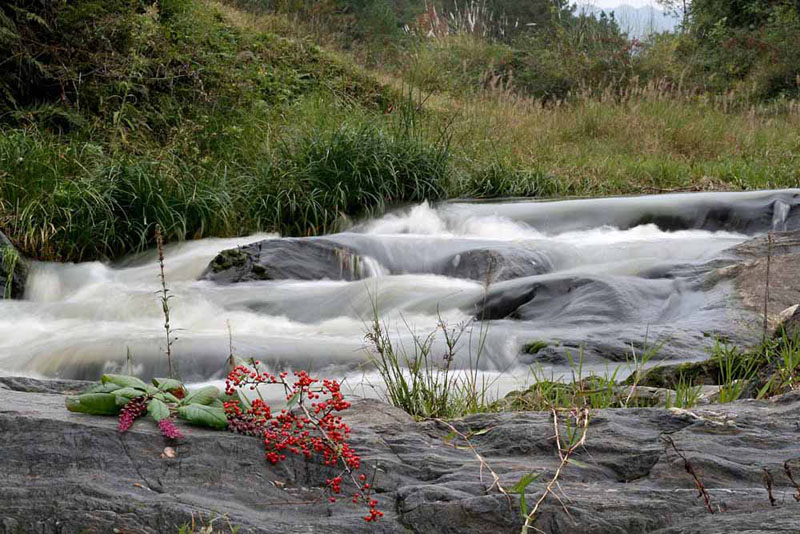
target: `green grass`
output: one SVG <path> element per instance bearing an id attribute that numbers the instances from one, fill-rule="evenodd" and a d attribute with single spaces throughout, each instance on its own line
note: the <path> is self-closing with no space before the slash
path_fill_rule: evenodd
<path id="1" fill-rule="evenodd" d="M 495 410 L 490 385 L 480 376 L 479 369 L 486 333 L 483 326 L 475 333 L 476 322 L 470 322 L 450 326 L 440 318 L 437 327 L 429 333 L 422 335 L 414 331 L 410 325 L 405 325 L 411 337 L 410 346 L 406 346 L 402 341 L 394 341 L 389 332 L 389 326 L 380 319 L 376 301 L 374 304 L 374 317 L 366 335 L 371 351 L 371 360 L 382 379 L 385 401 L 418 419 L 441 418 L 448 419 Z M 463 369 L 453 368 L 457 351 L 466 350 L 468 357 L 467 366 Z M 443 355 L 434 354 L 434 344 L 438 337 L 445 348 Z M 473 351 L 473 334 L 477 336 L 477 348 Z"/>
<path id="2" fill-rule="evenodd" d="M 0 228 L 27 257 L 73 261 L 118 257 L 153 245 L 155 224 L 161 224 L 167 241 L 268 231 L 307 236 L 340 229 L 352 218 L 376 213 L 397 202 L 459 198 L 591 196 L 687 190 L 731 190 L 797 186 L 800 179 L 800 103 L 786 99 L 743 107 L 722 97 L 664 89 L 656 82 L 574 92 L 562 100 L 524 96 L 524 87 L 505 74 L 518 67 L 513 46 L 462 33 L 432 40 L 394 36 L 390 45 L 372 37 L 345 50 L 323 50 L 311 42 L 340 43 L 342 35 L 325 37 L 325 28 L 286 14 L 243 9 L 242 3 L 207 0 L 165 0 L 157 4 L 81 0 L 43 5 L 40 18 L 18 18 L 0 43 L 14 60 L 0 66 Z M 384 49 L 392 61 L 371 63 L 369 69 L 352 66 L 365 45 Z M 54 49 L 69 63 L 52 59 Z"/>

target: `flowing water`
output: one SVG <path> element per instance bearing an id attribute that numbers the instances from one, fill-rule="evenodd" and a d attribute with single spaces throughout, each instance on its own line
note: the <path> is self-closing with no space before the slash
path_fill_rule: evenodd
<path id="1" fill-rule="evenodd" d="M 376 309 L 396 341 L 411 350 L 413 332 L 423 336 L 434 330 L 438 321 L 468 325 L 453 365 L 461 369 L 480 355 L 479 368 L 504 391 L 523 382 L 532 363 L 558 374 L 567 371 L 568 356 L 582 352 L 589 368 L 614 367 L 647 347 L 660 346 L 658 359 L 701 360 L 715 335 L 746 337 L 752 316 L 734 304 L 730 282 L 706 283 L 706 272 L 733 260 L 731 248 L 759 233 L 800 227 L 800 190 L 774 192 L 691 194 L 551 202 L 514 201 L 487 203 L 458 202 L 415 205 L 324 238 L 356 252 L 363 260 L 358 280 L 277 280 L 222 284 L 200 279 L 214 255 L 223 250 L 278 236 L 259 235 L 232 239 L 207 239 L 168 246 L 165 253 L 173 328 L 178 329 L 173 347 L 184 380 L 204 381 L 222 378 L 231 345 L 236 356 L 258 358 L 278 368 L 307 368 L 328 376 L 346 377 L 350 385 L 367 393 L 374 381 L 364 337 Z M 146 376 L 164 373 L 165 334 L 157 292 L 160 283 L 154 251 L 113 263 L 34 264 L 23 301 L 0 301 L 0 373 L 95 380 L 102 371 L 127 371 L 128 354 L 134 371 Z M 522 350 L 530 342 L 540 342 L 535 355 Z"/>

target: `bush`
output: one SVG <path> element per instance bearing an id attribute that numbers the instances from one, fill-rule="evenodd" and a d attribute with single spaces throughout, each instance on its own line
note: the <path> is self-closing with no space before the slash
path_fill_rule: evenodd
<path id="1" fill-rule="evenodd" d="M 620 30 L 614 18 L 603 15 L 599 20 L 589 15 L 581 15 L 564 21 L 545 30 L 522 35 L 515 42 L 515 64 L 514 77 L 516 85 L 524 89 L 527 94 L 546 99 L 561 99 L 580 89 L 603 90 L 610 86 L 622 88 L 633 78 L 632 59 L 636 42 L 631 42 Z"/>

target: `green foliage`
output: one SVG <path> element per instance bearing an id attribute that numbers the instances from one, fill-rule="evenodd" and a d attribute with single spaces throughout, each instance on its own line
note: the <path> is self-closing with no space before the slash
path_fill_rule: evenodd
<path id="1" fill-rule="evenodd" d="M 614 19 L 603 14 L 600 19 L 585 15 L 566 18 L 560 23 L 541 31 L 523 34 L 515 40 L 515 62 L 514 77 L 516 85 L 531 95 L 547 99 L 562 99 L 579 90 L 601 91 L 611 86 L 623 88 L 633 77 L 633 45 L 622 32 Z"/>
<path id="2" fill-rule="evenodd" d="M 674 386 L 674 396 L 669 392 L 666 401 L 666 408 L 670 408 L 674 407 L 684 409 L 691 409 L 696 405 L 700 397 L 701 387 L 695 385 L 681 373 L 678 380 Z"/>
<path id="3" fill-rule="evenodd" d="M 2 264 L 2 269 L 6 274 L 6 278 L 5 283 L 2 289 L 2 295 L 0 298 L 7 299 L 12 298 L 13 285 L 14 281 L 14 275 L 17 270 L 21 259 L 16 249 L 10 246 L 4 246 L 0 242 L 0 264 Z"/>
<path id="4" fill-rule="evenodd" d="M 99 383 L 89 387 L 81 395 L 66 398 L 66 406 L 69 411 L 97 415 L 116 415 L 134 399 L 145 399 L 147 413 L 157 422 L 168 419 L 175 413 L 190 424 L 215 428 L 226 428 L 227 421 L 219 390 L 213 386 L 207 386 L 188 393 L 184 385 L 177 380 L 166 378 L 154 378 L 151 385 L 134 376 L 124 375 L 104 374 Z"/>
<path id="5" fill-rule="evenodd" d="M 739 399 L 758 371 L 756 359 L 744 354 L 737 348 L 716 340 L 711 356 L 717 361 L 720 375 L 719 394 L 718 399 L 720 403 L 728 403 Z"/>
<path id="6" fill-rule="evenodd" d="M 403 343 L 395 343 L 389 335 L 387 325 L 380 320 L 376 302 L 374 319 L 365 337 L 372 347 L 372 360 L 382 379 L 387 402 L 418 418 L 453 418 L 492 410 L 488 384 L 479 378 L 479 367 L 486 333 L 483 329 L 479 333 L 477 352 L 473 353 L 471 343 L 473 323 L 450 326 L 440 319 L 436 329 L 423 336 L 416 333 L 407 325 L 411 338 L 412 348 L 407 350 Z M 467 369 L 460 371 L 452 367 L 458 348 L 463 345 L 468 353 Z M 440 357 L 434 356 L 433 347 L 438 335 L 442 341 L 446 352 Z M 468 340 L 461 340 L 466 332 Z"/>
<path id="7" fill-rule="evenodd" d="M 204 426 L 219 429 L 223 429 L 227 427 L 227 421 L 224 409 L 220 406 L 210 406 L 198 404 L 189 404 L 178 406 L 177 411 L 179 416 L 191 424 L 199 426 Z"/>
<path id="8" fill-rule="evenodd" d="M 533 366 L 530 370 L 532 383 L 525 391 L 513 391 L 495 405 L 495 409 L 545 411 L 578 408 L 604 409 L 611 408 L 624 408 L 653 405 L 651 400 L 640 398 L 637 392 L 641 379 L 645 376 L 644 369 L 658 355 L 661 345 L 648 346 L 645 339 L 645 349 L 638 354 L 633 347 L 627 363 L 627 370 L 631 373 L 626 383 L 628 387 L 622 387 L 618 382 L 618 377 L 624 366 L 618 366 L 612 370 L 606 370 L 603 374 L 593 373 L 586 374 L 584 369 L 583 348 L 579 349 L 576 357 L 567 349 L 566 356 L 570 366 L 571 376 L 557 378 L 553 375 L 547 376 L 541 366 Z M 542 347 L 535 342 L 526 346 L 534 349 Z"/>

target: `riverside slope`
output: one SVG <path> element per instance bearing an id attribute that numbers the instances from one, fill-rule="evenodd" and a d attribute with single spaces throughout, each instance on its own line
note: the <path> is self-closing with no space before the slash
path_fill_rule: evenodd
<path id="1" fill-rule="evenodd" d="M 385 517 L 374 526 L 361 520 L 362 509 L 341 502 L 331 505 L 314 488 L 328 475 L 320 465 L 293 459 L 278 467 L 267 465 L 258 439 L 221 432 L 183 427 L 186 438 L 175 445 L 164 441 L 154 425 L 140 421 L 127 434 L 117 434 L 115 419 L 65 412 L 63 394 L 86 384 L 4 378 L 0 385 L 0 533 L 76 534 L 86 532 L 169 533 L 193 518 L 201 525 L 222 513 L 225 519 L 214 522 L 214 532 L 229 532 L 228 524 L 240 527 L 239 533 L 330 532 L 385 532 L 456 533 L 518 532 L 521 525 L 518 501 L 488 490 L 491 479 L 469 449 L 447 437 L 450 431 L 435 422 L 417 423 L 402 412 L 372 399 L 357 402 L 347 419 L 354 430 L 353 443 L 366 463 L 381 468 L 375 483 Z M 551 497 L 547 500 L 535 525 L 541 532 L 583 534 L 797 533 L 800 529 L 800 503 L 783 467 L 786 463 L 800 479 L 800 449 L 797 445 L 800 391 L 767 401 L 744 401 L 686 411 L 649 408 L 596 411 L 592 415 L 586 447 L 577 454 L 582 465 L 568 465 L 560 481 L 564 506 Z M 476 432 L 471 441 L 508 488 L 528 472 L 542 473 L 542 478 L 528 486 L 528 502 L 534 502 L 558 464 L 551 416 L 546 413 L 502 413 L 473 416 L 452 423 L 463 433 Z M 710 494 L 714 515 L 706 510 L 681 459 L 661 439 L 668 434 L 698 472 Z M 765 468 L 773 475 L 776 504 L 771 507 L 763 482 Z M 163 448 L 174 445 L 175 458 L 164 457 Z"/>

